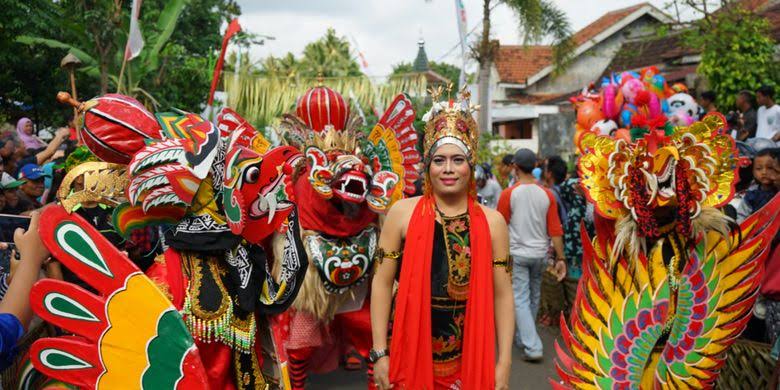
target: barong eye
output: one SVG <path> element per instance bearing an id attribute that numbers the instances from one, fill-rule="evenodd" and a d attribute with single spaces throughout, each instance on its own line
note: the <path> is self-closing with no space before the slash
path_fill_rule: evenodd
<path id="1" fill-rule="evenodd" d="M 259 178 L 260 174 L 260 171 L 258 167 L 254 166 L 252 166 L 247 169 L 244 174 L 244 182 L 248 184 L 252 184 L 257 182 Z"/>

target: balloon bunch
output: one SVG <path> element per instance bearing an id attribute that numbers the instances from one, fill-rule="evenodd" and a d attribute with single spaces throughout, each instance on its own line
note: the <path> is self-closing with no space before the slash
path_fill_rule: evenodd
<path id="1" fill-rule="evenodd" d="M 578 146 L 580 138 L 586 133 L 594 133 L 630 142 L 651 128 L 664 129 L 669 132 L 672 127 L 689 125 L 698 119 L 700 109 L 693 98 L 687 94 L 687 88 L 682 84 L 676 84 L 670 87 L 656 67 L 647 67 L 638 72 L 630 71 L 602 78 L 599 88 L 592 84 L 583 89 L 582 93 L 570 100 L 575 105 L 577 116 L 575 142 Z"/>

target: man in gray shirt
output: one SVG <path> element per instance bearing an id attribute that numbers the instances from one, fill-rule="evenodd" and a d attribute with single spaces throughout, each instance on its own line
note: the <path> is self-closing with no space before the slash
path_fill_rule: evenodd
<path id="1" fill-rule="evenodd" d="M 479 202 L 483 205 L 493 209 L 496 209 L 502 189 L 500 185 L 494 180 L 489 178 L 487 173 L 482 165 L 477 165 L 475 171 L 475 179 L 477 187 L 477 194 Z"/>

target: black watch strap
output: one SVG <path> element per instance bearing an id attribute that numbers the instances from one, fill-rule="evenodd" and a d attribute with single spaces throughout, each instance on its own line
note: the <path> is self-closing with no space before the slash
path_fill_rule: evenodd
<path id="1" fill-rule="evenodd" d="M 371 349 L 369 352 L 369 360 L 371 363 L 375 363 L 381 358 L 387 356 L 389 356 L 389 350 L 387 349 L 377 350 Z"/>

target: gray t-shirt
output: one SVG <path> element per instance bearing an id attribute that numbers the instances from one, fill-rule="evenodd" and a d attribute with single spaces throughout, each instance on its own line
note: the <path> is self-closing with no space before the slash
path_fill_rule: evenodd
<path id="1" fill-rule="evenodd" d="M 485 186 L 477 190 L 477 193 L 483 205 L 493 209 L 496 209 L 498 202 L 502 189 L 495 179 L 486 180 Z"/>

